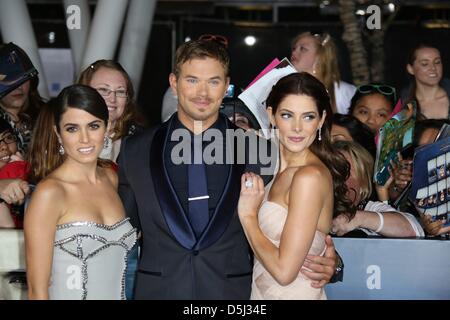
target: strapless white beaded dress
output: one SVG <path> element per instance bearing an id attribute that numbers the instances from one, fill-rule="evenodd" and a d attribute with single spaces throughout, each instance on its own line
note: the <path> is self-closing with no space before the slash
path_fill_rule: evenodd
<path id="1" fill-rule="evenodd" d="M 52 270 L 49 292 L 49 299 L 90 300 L 112 300 L 125 299 L 125 277 L 128 253 L 137 241 L 136 229 L 129 222 L 128 217 L 112 225 L 105 225 L 86 221 L 69 223 L 57 226 L 55 237 Z"/>

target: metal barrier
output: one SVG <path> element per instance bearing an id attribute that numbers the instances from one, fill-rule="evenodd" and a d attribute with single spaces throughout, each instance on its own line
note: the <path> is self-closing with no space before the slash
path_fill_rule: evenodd
<path id="1" fill-rule="evenodd" d="M 381 239 L 333 238 L 335 245 L 345 264 L 344 282 L 326 285 L 326 291 L 328 299 L 357 300 L 397 299 L 450 299 L 450 241 L 415 239 Z M 17 300 L 26 299 L 25 264 L 25 256 L 23 230 L 0 229 L 0 299 L 10 299 Z"/>
<path id="2" fill-rule="evenodd" d="M 450 299 L 450 241 L 421 239 L 381 239 L 367 238 L 363 239 L 349 238 L 333 238 L 337 250 L 343 259 L 345 264 L 344 281 L 326 286 L 327 299 L 358 300 L 399 299 L 419 299 L 446 300 Z"/>

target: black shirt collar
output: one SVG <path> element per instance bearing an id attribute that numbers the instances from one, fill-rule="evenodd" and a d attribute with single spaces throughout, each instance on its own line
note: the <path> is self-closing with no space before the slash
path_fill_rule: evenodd
<path id="1" fill-rule="evenodd" d="M 216 129 L 222 131 L 220 132 L 225 132 L 228 126 L 227 127 L 226 121 L 228 121 L 228 120 L 224 114 L 220 113 L 218 119 L 214 122 L 212 126 L 205 130 L 206 131 L 210 129 Z M 175 112 L 172 126 L 172 130 L 180 129 L 184 129 L 188 130 L 191 134 L 192 135 L 194 133 L 184 126 L 178 118 L 178 113 L 176 113 Z"/>

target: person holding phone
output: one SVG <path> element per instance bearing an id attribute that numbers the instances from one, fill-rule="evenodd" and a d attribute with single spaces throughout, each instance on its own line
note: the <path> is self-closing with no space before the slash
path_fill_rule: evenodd
<path id="1" fill-rule="evenodd" d="M 393 162 L 391 164 L 392 171 L 394 176 L 394 181 L 389 190 L 389 196 L 390 200 L 395 200 L 400 196 L 410 183 L 412 179 L 412 167 L 414 152 L 415 148 L 434 142 L 440 130 L 444 124 L 450 124 L 450 120 L 444 119 L 426 119 L 415 122 L 414 135 L 413 143 L 398 154 L 399 160 L 397 163 Z"/>

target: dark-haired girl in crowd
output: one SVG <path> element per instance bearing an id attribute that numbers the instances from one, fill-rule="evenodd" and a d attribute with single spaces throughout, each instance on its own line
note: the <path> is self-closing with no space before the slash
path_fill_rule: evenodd
<path id="1" fill-rule="evenodd" d="M 354 141 L 363 146 L 375 159 L 376 155 L 376 150 L 375 137 L 373 133 L 368 126 L 363 123 L 353 116 L 352 115 L 334 114 L 333 113 L 332 120 L 331 138 L 333 142 L 338 141 Z"/>
<path id="2" fill-rule="evenodd" d="M 377 134 L 379 129 L 388 121 L 397 101 L 396 91 L 394 87 L 382 84 L 370 84 L 358 86 L 355 94 L 351 100 L 350 108 L 348 113 L 352 115 L 369 127 L 375 135 Z"/>
<path id="3" fill-rule="evenodd" d="M 45 132 L 52 137 L 43 140 L 54 142 L 32 158 L 31 168 L 40 155 L 39 165 L 44 165 L 47 173 L 36 187 L 26 211 L 24 224 L 28 288 L 29 299 L 125 299 L 123 282 L 128 252 L 136 241 L 136 233 L 129 222 L 117 192 L 118 178 L 108 164 L 97 159 L 104 144 L 108 121 L 108 109 L 104 100 L 96 90 L 86 86 L 74 85 L 62 90 L 46 114 L 51 118 L 45 121 L 41 119 L 40 124 L 47 124 L 46 128 L 37 128 L 38 131 Z"/>
<path id="4" fill-rule="evenodd" d="M 304 72 L 291 74 L 279 80 L 270 93 L 267 100 L 269 117 L 272 125 L 276 128 L 280 144 L 280 164 L 279 169 L 265 196 L 263 180 L 259 176 L 252 173 L 245 173 L 242 177 L 241 193 L 238 208 L 239 216 L 246 235 L 255 255 L 251 299 L 327 299 L 323 289 L 324 281 L 316 283 L 308 277 L 309 255 L 323 255 L 327 248 L 327 238 L 334 214 L 355 215 L 350 201 L 341 195 L 347 195 L 346 179 L 349 173 L 349 165 L 341 155 L 334 152 L 330 144 L 331 112 L 330 100 L 324 85 L 310 74 Z"/>
<path id="5" fill-rule="evenodd" d="M 402 97 L 405 102 L 412 100 L 416 101 L 420 113 L 424 118 L 431 119 L 450 119 L 450 79 L 443 79 L 443 68 L 440 51 L 435 46 L 424 44 L 420 44 L 412 49 L 408 58 L 407 71 L 413 78 L 411 85 L 404 93 Z"/>
<path id="6" fill-rule="evenodd" d="M 18 150 L 17 139 L 12 128 L 6 120 L 0 118 L 0 179 L 10 179 L 19 180 L 25 182 L 28 170 L 28 163 L 23 159 L 22 155 Z M 18 209 L 3 201 L 0 201 L 0 228 L 16 228 L 21 229 L 23 224 L 22 217 Z"/>

